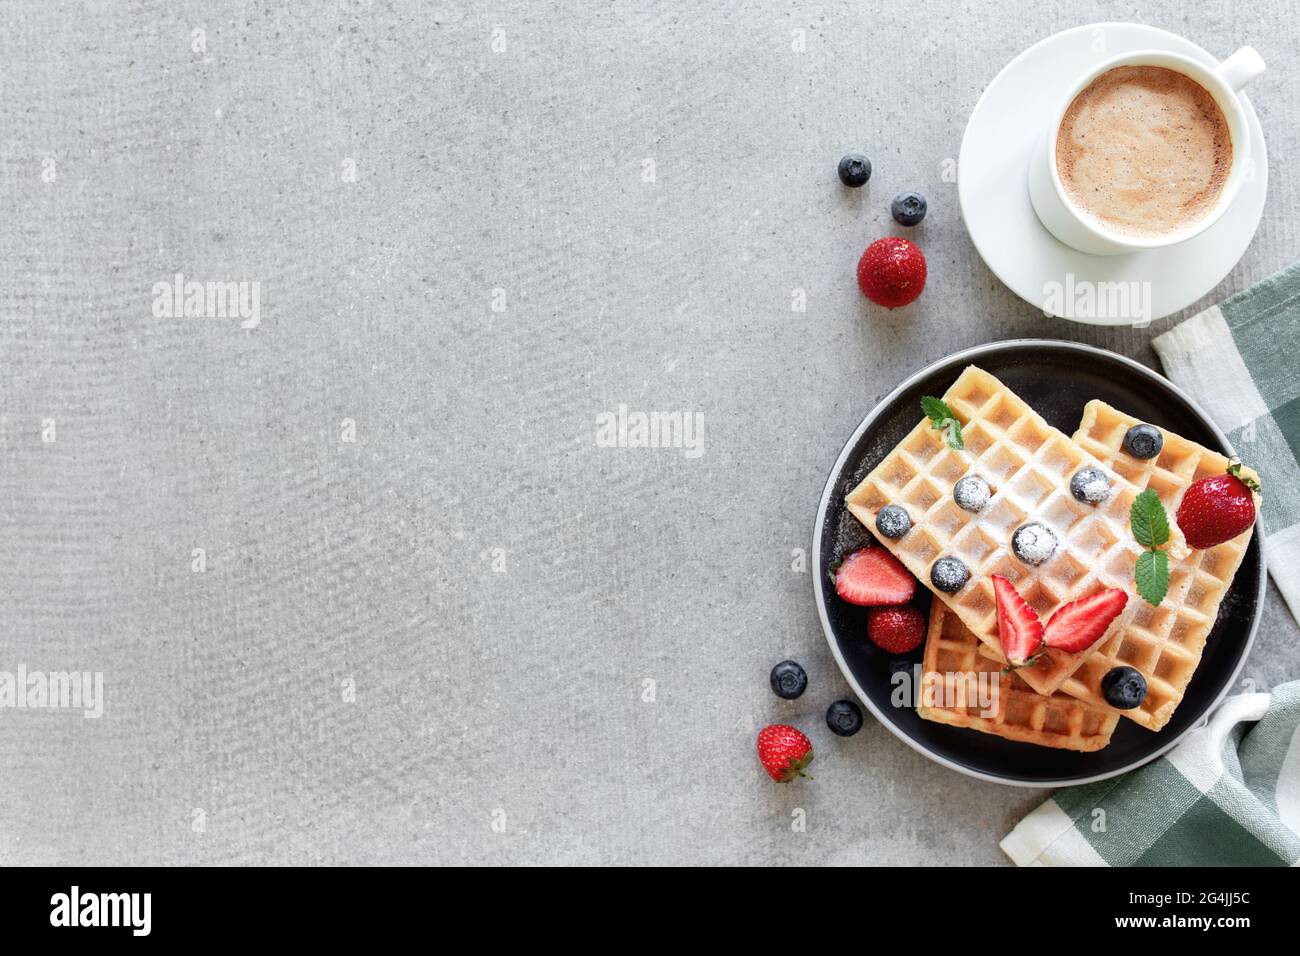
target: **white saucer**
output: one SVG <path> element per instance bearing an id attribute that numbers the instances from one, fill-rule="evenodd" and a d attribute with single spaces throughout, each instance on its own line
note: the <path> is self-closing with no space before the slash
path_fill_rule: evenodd
<path id="1" fill-rule="evenodd" d="M 1040 223 L 1029 199 L 1026 168 L 1034 145 L 1070 84 L 1097 62 L 1141 48 L 1168 50 L 1214 65 L 1217 59 L 1186 39 L 1160 29 L 1137 24 L 1101 23 L 1072 28 L 1043 40 L 1020 54 L 998 73 L 976 104 L 963 138 L 958 165 L 958 191 L 963 218 L 973 242 L 991 271 L 1019 296 L 1039 308 L 1083 322 L 1106 325 L 1135 324 L 1133 314 L 1107 315 L 1105 307 L 1077 314 L 1055 307 L 1060 301 L 1081 302 L 1070 293 L 1084 283 L 1139 283 L 1132 289 L 1149 294 L 1149 318 L 1156 319 L 1184 309 L 1212 290 L 1230 271 L 1248 247 L 1261 218 L 1267 187 L 1267 154 L 1261 126 L 1251 103 L 1242 96 L 1251 136 L 1250 153 L 1252 170 L 1230 209 L 1214 225 L 1188 242 L 1156 250 L 1117 256 L 1092 256 L 1058 242 Z"/>

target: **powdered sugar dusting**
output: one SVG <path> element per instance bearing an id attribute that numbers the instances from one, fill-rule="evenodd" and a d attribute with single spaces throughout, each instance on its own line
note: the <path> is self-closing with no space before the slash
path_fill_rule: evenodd
<path id="1" fill-rule="evenodd" d="M 899 505 L 890 504 L 881 509 L 877 514 L 876 525 L 880 533 L 891 539 L 898 539 L 910 529 L 911 525 L 910 517 L 907 511 Z"/>
<path id="2" fill-rule="evenodd" d="M 1109 479 L 1103 471 L 1094 467 L 1085 467 L 1076 472 L 1071 478 L 1070 489 L 1073 497 L 1080 502 L 1096 504 L 1104 501 L 1109 497 L 1111 488 Z"/>
<path id="3" fill-rule="evenodd" d="M 935 561 L 931 568 L 931 581 L 934 586 L 945 593 L 952 593 L 963 588 L 969 579 L 969 571 L 962 561 L 955 557 L 945 556 Z"/>
<path id="4" fill-rule="evenodd" d="M 969 512 L 976 513 L 982 511 L 989 501 L 991 496 L 991 490 L 987 482 L 981 477 L 977 475 L 967 475 L 956 482 L 953 492 L 955 502 L 963 509 Z"/>
<path id="5" fill-rule="evenodd" d="M 1056 536 L 1048 527 L 1036 522 L 1031 522 L 1019 527 L 1012 536 L 1012 550 L 1019 559 L 1030 565 L 1037 566 L 1051 558 L 1059 545 Z"/>

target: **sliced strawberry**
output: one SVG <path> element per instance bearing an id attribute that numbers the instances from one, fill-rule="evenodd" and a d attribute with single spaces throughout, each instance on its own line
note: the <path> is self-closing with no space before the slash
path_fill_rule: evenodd
<path id="1" fill-rule="evenodd" d="M 995 574 L 991 576 L 995 592 L 999 633 L 1003 652 L 1009 663 L 1016 667 L 1025 665 L 1039 649 L 1043 641 L 1044 630 L 1038 614 L 1019 594 L 1010 580 L 1001 575 Z"/>
<path id="2" fill-rule="evenodd" d="M 832 573 L 837 595 L 848 602 L 857 605 L 870 606 L 903 604 L 910 600 L 915 592 L 916 580 L 898 560 L 883 547 L 870 547 L 850 552 Z"/>
<path id="3" fill-rule="evenodd" d="M 1070 653 L 1082 651 L 1094 644 L 1105 633 L 1111 622 L 1124 610 L 1129 596 L 1124 590 L 1112 588 L 1068 603 L 1059 608 L 1050 618 L 1043 633 L 1043 644 Z"/>

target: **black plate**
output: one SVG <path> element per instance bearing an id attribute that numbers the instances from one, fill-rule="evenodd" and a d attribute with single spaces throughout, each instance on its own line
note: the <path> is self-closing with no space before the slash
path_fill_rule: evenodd
<path id="1" fill-rule="evenodd" d="M 1191 400 L 1161 376 L 1122 356 L 1076 343 L 1042 340 L 1015 340 L 969 349 L 937 362 L 905 381 L 867 416 L 841 453 L 824 490 L 813 541 L 818 564 L 814 586 L 824 631 L 844 675 L 864 703 L 900 738 L 936 761 L 963 772 L 996 782 L 1032 786 L 1056 786 L 1094 781 L 1133 769 L 1167 751 L 1223 698 L 1244 663 L 1256 631 L 1265 580 L 1258 527 L 1208 639 L 1200 665 L 1175 716 L 1156 734 L 1128 720 L 1121 720 L 1108 747 L 1094 753 L 1078 753 L 1035 746 L 923 720 L 912 706 L 893 706 L 891 674 L 921 662 L 921 649 L 905 658 L 889 656 L 866 639 L 866 610 L 839 600 L 828 585 L 828 571 L 842 553 L 873 542 L 875 537 L 844 508 L 844 497 L 919 421 L 921 395 L 942 395 L 966 366 L 975 363 L 997 377 L 1057 428 L 1070 435 L 1076 430 L 1086 402 L 1096 397 L 1143 420 L 1230 455 L 1228 441 Z M 930 593 L 922 587 L 917 591 L 925 600 Z"/>

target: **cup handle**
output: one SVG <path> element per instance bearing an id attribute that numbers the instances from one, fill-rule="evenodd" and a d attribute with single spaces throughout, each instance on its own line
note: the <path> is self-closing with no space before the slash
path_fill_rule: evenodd
<path id="1" fill-rule="evenodd" d="M 1243 46 L 1217 66 L 1213 72 L 1233 91 L 1239 91 L 1252 79 L 1264 72 L 1266 65 L 1259 53 L 1253 47 Z"/>

